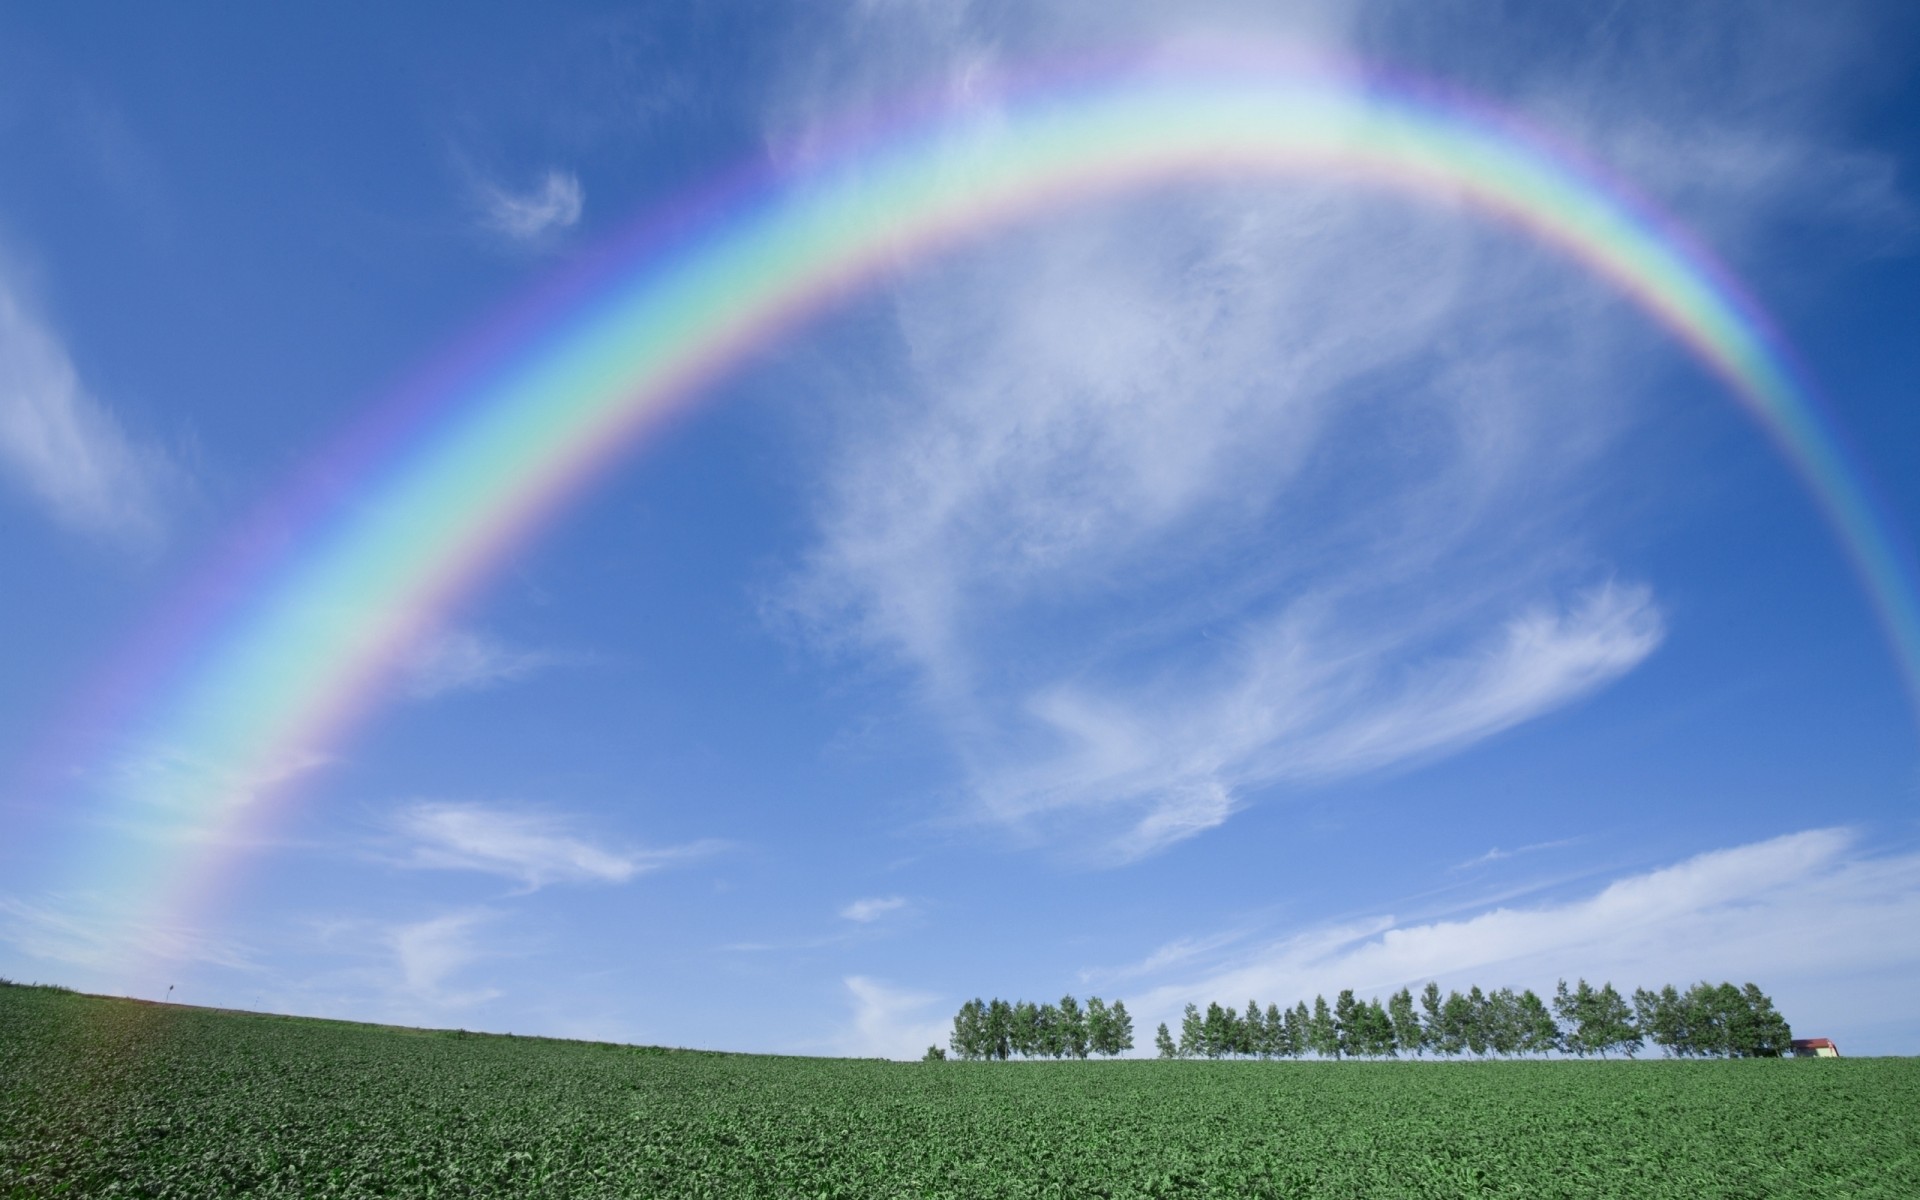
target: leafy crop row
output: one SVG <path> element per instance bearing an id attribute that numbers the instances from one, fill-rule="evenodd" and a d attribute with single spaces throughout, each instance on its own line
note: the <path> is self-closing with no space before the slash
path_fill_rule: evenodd
<path id="1" fill-rule="evenodd" d="M 0 1196 L 517 1196 L 1089 1197 L 1260 1196 L 1728 1197 L 1920 1195 L 1920 1067 L 1912 1060 L 1411 1063 L 1079 1062 L 909 1064 L 651 1051 L 619 1046 L 405 1030 L 175 1008 L 0 986 Z"/>

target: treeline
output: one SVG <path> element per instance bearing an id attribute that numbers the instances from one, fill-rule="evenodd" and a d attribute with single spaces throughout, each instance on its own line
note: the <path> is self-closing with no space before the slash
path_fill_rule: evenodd
<path id="1" fill-rule="evenodd" d="M 1115 1001 L 1110 1007 L 1099 997 L 1090 998 L 1083 1009 L 1075 997 L 1066 994 L 1057 1004 L 973 999 L 964 1004 L 955 1017 L 949 1045 L 958 1058 L 971 1060 L 1006 1059 L 1015 1054 L 1025 1057 L 1086 1058 L 1091 1054 L 1114 1056 L 1134 1047 L 1132 1020 L 1123 1002 Z"/>
<path id="2" fill-rule="evenodd" d="M 1212 1002 L 1203 1015 L 1194 1003 L 1186 1006 L 1177 1043 L 1164 1022 L 1154 1039 L 1160 1057 L 1375 1058 L 1414 1055 L 1537 1055 L 1559 1052 L 1582 1056 L 1620 1052 L 1630 1056 L 1649 1042 L 1671 1056 L 1775 1057 L 1790 1052 L 1791 1028 L 1756 985 L 1698 983 L 1683 994 L 1669 984 L 1657 991 L 1635 990 L 1630 1004 L 1609 982 L 1596 990 L 1583 979 L 1571 990 L 1560 980 L 1550 1006 L 1531 990 L 1451 991 L 1443 998 L 1436 983 L 1426 984 L 1417 1004 L 1409 988 L 1392 994 L 1384 1005 L 1376 998 L 1363 1001 L 1344 989 L 1330 1007 L 1322 995 L 1288 1009 L 1249 1002 L 1244 1012 Z"/>

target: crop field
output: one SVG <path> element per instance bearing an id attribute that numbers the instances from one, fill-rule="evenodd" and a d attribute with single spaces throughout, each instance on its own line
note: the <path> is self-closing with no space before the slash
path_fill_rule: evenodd
<path id="1" fill-rule="evenodd" d="M 1026 1196 L 1655 1197 L 1920 1196 L 1920 1060 L 1358 1063 L 1163 1062 L 899 1063 L 732 1055 L 380 1027 L 154 1005 L 0 986 L 0 1196 Z"/>

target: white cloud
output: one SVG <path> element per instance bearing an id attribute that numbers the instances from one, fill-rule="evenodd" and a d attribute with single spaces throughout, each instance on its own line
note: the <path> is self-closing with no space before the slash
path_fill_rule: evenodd
<path id="1" fill-rule="evenodd" d="M 870 923 L 890 914 L 899 912 L 909 905 L 908 899 L 899 896 L 858 899 L 841 909 L 839 914 L 845 919 L 861 923 Z"/>
<path id="2" fill-rule="evenodd" d="M 470 804 L 422 803 L 400 812 L 393 825 L 412 844 L 400 863 L 408 867 L 481 871 L 516 880 L 530 890 L 554 883 L 623 883 L 641 874 L 709 855 L 722 848 L 720 843 L 709 841 L 664 848 L 639 848 L 594 842 L 572 832 L 565 822 L 549 814 Z"/>
<path id="3" fill-rule="evenodd" d="M 153 841 L 225 846 L 233 848 L 288 844 L 278 836 L 262 834 L 247 817 L 264 799 L 289 782 L 333 764 L 335 757 L 303 748 L 291 748 L 263 761 L 234 765 L 176 745 L 150 745 L 122 757 L 102 774 L 101 783 L 120 802 L 97 820 L 118 832 Z"/>
<path id="4" fill-rule="evenodd" d="M 1608 473 L 1621 431 L 1645 420 L 1670 378 L 1648 319 L 1560 256 L 1466 211 L 1312 179 L 1168 189 L 1031 222 L 918 269 L 890 291 L 897 353 L 872 353 L 829 411 L 839 416 L 815 496 L 815 539 L 768 613 L 822 647 L 892 665 L 946 731 L 968 775 L 966 810 L 1037 844 L 1072 844 L 1107 862 L 1134 859 L 1225 822 L 1259 789 L 1417 763 L 1458 751 L 1601 690 L 1645 660 L 1666 634 L 1651 585 L 1623 582 L 1605 544 L 1621 519 Z M 1605 78 L 1574 61 L 1531 72 L 1495 26 L 1453 56 L 1464 80 L 1496 78 L 1506 99 L 1673 198 L 1717 245 L 1762 246 L 1768 222 L 1806 215 L 1806 180 L 1786 165 L 1820 145 L 1819 88 L 1838 58 L 1771 72 L 1789 40 L 1747 31 L 1737 67 L 1715 22 L 1663 16 L 1672 36 L 1627 46 L 1596 27 Z M 1276 35 L 1335 51 L 1416 61 L 1460 33 L 1410 10 L 1365 4 L 1175 6 L 1121 3 L 1030 13 L 967 4 L 866 6 L 848 18 L 844 50 L 801 56 L 768 121 L 785 152 L 804 161 L 833 113 L 899 90 L 991 105 L 1005 68 L 1095 40 L 1169 56 L 1231 30 L 1240 44 Z M 1837 220 L 1901 223 L 1884 156 L 1837 150 L 1817 156 L 1850 197 Z M 1695 174 L 1702 139 L 1728 155 L 1704 183 Z M 1684 96 L 1706 63 L 1729 95 Z"/>
<path id="5" fill-rule="evenodd" d="M 1126 862 L 1227 820 L 1245 791 L 1270 784 L 1339 776 L 1437 756 L 1511 727 L 1600 687 L 1640 662 L 1659 642 L 1662 622 L 1643 590 L 1606 587 L 1581 598 L 1569 612 L 1532 611 L 1515 618 L 1473 652 L 1432 659 L 1395 652 L 1399 646 L 1360 646 L 1339 634 L 1282 622 L 1257 644 L 1242 646 L 1227 679 L 1157 681 L 1129 692 L 1090 693 L 1064 686 L 1036 698 L 1031 709 L 1052 742 L 1034 764 L 1003 765 L 980 788 L 990 812 L 1002 821 L 1027 825 L 1053 818 L 1073 823 L 1084 842 L 1089 816 L 1106 815 L 1122 825 L 1100 845 L 1100 855 Z"/>
<path id="6" fill-rule="evenodd" d="M 570 172 L 553 169 L 546 171 L 537 187 L 528 192 L 515 192 L 493 182 L 482 181 L 475 184 L 475 199 L 479 209 L 478 219 L 482 229 L 520 243 L 539 242 L 576 225 L 582 215 L 583 193 L 578 177 Z"/>
<path id="7" fill-rule="evenodd" d="M 451 629 L 435 633 L 416 650 L 402 669 L 402 682 L 407 693 L 416 699 L 429 699 L 453 692 L 481 690 L 524 679 L 537 672 L 569 661 L 568 657 L 552 651 L 514 647 L 490 635 L 467 629 Z"/>
<path id="8" fill-rule="evenodd" d="M 1197 960 L 1209 960 L 1222 949 L 1246 938 L 1250 931 L 1243 929 L 1231 929 L 1202 937 L 1181 937 L 1156 948 L 1139 962 L 1119 967 L 1083 969 L 1077 973 L 1082 983 L 1117 981 L 1160 975 L 1175 966 Z"/>
<path id="9" fill-rule="evenodd" d="M 831 1040 L 831 1052 L 845 1057 L 879 1057 L 899 1060 L 920 1058 L 930 1044 L 946 1048 L 950 1022 L 927 1011 L 940 999 L 933 994 L 897 988 L 864 976 L 848 976 L 843 981 L 853 1000 L 854 1012 L 851 1021 Z"/>
<path id="10" fill-rule="evenodd" d="M 255 968 L 254 955 L 241 943 L 180 922 L 128 916 L 82 898 L 31 902 L 0 896 L 0 939 L 24 954 L 40 961 L 82 968 L 125 987 L 127 974 L 139 964 L 163 965 L 202 964 L 243 970 Z"/>
<path id="11" fill-rule="evenodd" d="M 497 997 L 500 993 L 491 987 L 449 991 L 447 981 L 487 955 L 475 936 L 479 927 L 492 918 L 490 913 L 473 909 L 390 927 L 385 936 L 398 976 L 398 989 L 410 997 L 440 1007 L 464 1007 Z"/>
<path id="12" fill-rule="evenodd" d="M 1473 869 L 1520 856 L 1547 850 L 1563 848 L 1577 844 L 1585 839 L 1577 838 L 1566 838 L 1524 845 L 1509 851 L 1496 846 L 1489 848 L 1485 853 L 1455 865 L 1451 870 L 1460 871 Z"/>
<path id="13" fill-rule="evenodd" d="M 165 496 L 178 477 L 178 468 L 160 448 L 133 439 L 110 410 L 87 390 L 64 344 L 4 279 L 0 279 L 0 471 L 46 508 L 56 521 L 83 532 L 144 544 L 162 533 Z"/>
<path id="14" fill-rule="evenodd" d="M 1251 996 L 1285 1003 L 1350 987 L 1367 996 L 1437 979 L 1441 984 L 1550 988 L 1558 978 L 1612 981 L 1625 988 L 1708 979 L 1759 982 L 1797 1026 L 1892 1047 L 1901 1022 L 1913 1024 L 1908 998 L 1920 980 L 1920 948 L 1909 934 L 1920 919 L 1920 853 L 1870 857 L 1855 852 L 1855 835 L 1844 829 L 1821 829 L 1700 854 L 1671 866 L 1622 877 L 1587 896 L 1526 907 L 1500 905 L 1468 917 L 1406 924 L 1387 914 L 1315 928 L 1219 957 L 1202 972 L 1152 988 L 1135 1007 L 1146 1025 L 1176 1017 L 1182 1004 Z"/>

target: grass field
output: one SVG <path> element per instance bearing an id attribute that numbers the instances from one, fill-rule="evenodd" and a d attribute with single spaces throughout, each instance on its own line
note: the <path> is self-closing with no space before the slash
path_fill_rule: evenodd
<path id="1" fill-rule="evenodd" d="M 1920 1197 L 1920 1059 L 1678 1062 L 1299 1063 L 1117 1062 L 912 1064 L 731 1055 L 392 1028 L 146 1004 L 11 986 L 0 987 L 0 1196 L 1097 1196 Z"/>

